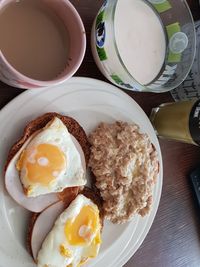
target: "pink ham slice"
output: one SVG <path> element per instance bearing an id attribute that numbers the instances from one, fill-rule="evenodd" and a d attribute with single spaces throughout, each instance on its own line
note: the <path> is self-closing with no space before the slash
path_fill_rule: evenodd
<path id="1" fill-rule="evenodd" d="M 33 257 L 35 261 L 36 261 L 38 253 L 46 236 L 51 230 L 56 220 L 63 211 L 65 210 L 66 206 L 63 201 L 58 201 L 60 202 L 55 203 L 43 211 L 37 218 L 32 229 L 31 236 L 31 248 Z"/>
<path id="2" fill-rule="evenodd" d="M 31 139 L 30 137 L 24 144 L 21 148 L 12 159 L 8 165 L 8 166 L 5 172 L 5 185 L 8 192 L 13 199 L 20 205 L 26 209 L 31 211 L 34 212 L 40 212 L 42 211 L 49 206 L 56 202 L 60 200 L 59 195 L 59 193 L 52 193 L 35 197 L 27 197 L 24 193 L 22 185 L 19 176 L 19 174 L 15 166 L 18 159 L 21 153 L 25 148 L 30 141 Z M 84 169 L 85 173 L 86 171 L 86 166 L 84 154 L 82 149 L 80 145 L 76 139 L 71 135 L 73 141 L 76 147 L 80 154 L 81 158 L 82 165 Z"/>

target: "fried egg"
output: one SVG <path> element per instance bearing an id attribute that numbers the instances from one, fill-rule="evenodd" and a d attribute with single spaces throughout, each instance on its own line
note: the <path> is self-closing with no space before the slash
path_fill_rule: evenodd
<path id="1" fill-rule="evenodd" d="M 17 161 L 16 167 L 19 172 L 20 179 L 24 188 L 25 194 L 29 197 L 34 197 L 53 192 L 61 192 L 65 187 L 81 186 L 86 184 L 85 172 L 82 164 L 80 155 L 75 145 L 72 140 L 71 136 L 67 129 L 67 128 L 59 118 L 56 117 L 45 126 L 42 130 L 35 134 L 20 155 Z"/>
<path id="2" fill-rule="evenodd" d="M 52 229 L 46 237 L 38 254 L 37 261 L 38 267 L 42 267 L 46 266 L 51 267 L 76 267 L 80 266 L 86 262 L 90 258 L 95 258 L 98 254 L 101 242 L 101 226 L 98 207 L 89 199 L 84 196 L 85 195 L 79 194 L 76 198 L 70 205 L 57 219 Z"/>

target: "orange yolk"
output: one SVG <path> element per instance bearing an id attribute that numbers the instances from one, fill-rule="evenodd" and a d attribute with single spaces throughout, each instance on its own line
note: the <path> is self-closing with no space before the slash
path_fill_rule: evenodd
<path id="1" fill-rule="evenodd" d="M 92 207 L 88 205 L 83 207 L 77 216 L 74 220 L 68 220 L 65 225 L 65 234 L 68 241 L 70 245 L 74 245 L 75 246 L 89 244 L 87 243 L 93 241 L 91 240 L 100 228 L 99 215 L 99 211 L 93 207 Z"/>
<path id="2" fill-rule="evenodd" d="M 55 180 L 61 171 L 65 168 L 66 162 L 64 153 L 56 146 L 51 144 L 40 144 L 35 148 L 31 147 L 24 151 L 21 155 L 19 160 L 17 164 L 17 168 L 20 172 L 24 168 L 26 172 L 26 176 L 30 182 L 42 184 L 44 186 L 48 186 L 51 181 Z"/>

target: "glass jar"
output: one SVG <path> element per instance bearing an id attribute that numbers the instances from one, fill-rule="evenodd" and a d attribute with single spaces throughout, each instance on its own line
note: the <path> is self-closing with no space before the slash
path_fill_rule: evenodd
<path id="1" fill-rule="evenodd" d="M 163 104 L 156 108 L 152 109 L 151 116 L 150 114 L 150 119 L 158 136 L 162 138 L 180 141 L 196 145 L 200 145 L 200 100 L 191 100 L 187 101 L 183 101 Z"/>
<path id="2" fill-rule="evenodd" d="M 94 59 L 99 69 L 106 78 L 114 84 L 122 88 L 135 91 L 158 92 L 164 92 L 173 89 L 182 83 L 188 74 L 194 59 L 196 43 L 195 31 L 193 19 L 189 8 L 186 1 L 168 0 L 132 0 L 132 3 L 140 2 L 147 6 L 153 11 L 154 15 L 158 18 L 163 30 L 165 37 L 165 52 L 164 61 L 159 72 L 154 78 L 153 80 L 146 83 L 142 83 L 131 74 L 130 69 L 127 65 L 120 49 L 116 32 L 119 26 L 116 22 L 116 9 L 119 15 L 121 11 L 122 20 L 126 21 L 126 13 L 121 9 L 117 8 L 122 1 L 126 4 L 123 0 L 110 0 L 104 2 L 95 19 L 94 22 L 91 35 L 91 46 Z M 140 16 L 141 21 L 137 21 L 142 31 L 145 27 L 145 32 L 149 32 L 149 41 L 151 40 L 152 34 L 152 28 L 139 24 L 143 21 Z M 139 62 L 142 55 L 137 55 L 137 58 L 131 58 L 135 65 Z M 128 34 L 127 38 L 123 40 L 125 48 L 130 39 Z M 149 43 L 148 41 L 144 44 L 149 48 Z M 145 64 L 142 64 L 142 68 L 145 69 Z M 136 38 L 138 42 L 141 41 Z"/>

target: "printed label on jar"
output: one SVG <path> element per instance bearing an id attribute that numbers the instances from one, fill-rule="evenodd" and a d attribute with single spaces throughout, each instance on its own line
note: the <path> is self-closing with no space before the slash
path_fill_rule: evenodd
<path id="1" fill-rule="evenodd" d="M 190 133 L 194 142 L 199 145 L 200 145 L 200 100 L 198 100 L 193 106 L 191 111 L 190 114 L 189 121 L 189 125 Z"/>

